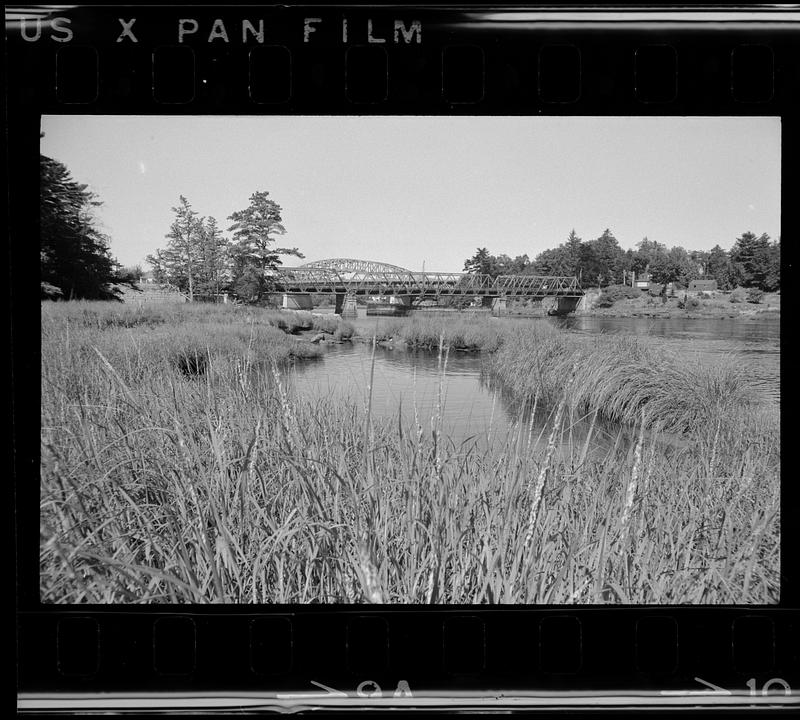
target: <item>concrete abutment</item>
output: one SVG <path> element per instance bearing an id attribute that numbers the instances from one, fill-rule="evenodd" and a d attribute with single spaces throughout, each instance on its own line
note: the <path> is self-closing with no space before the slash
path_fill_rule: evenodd
<path id="1" fill-rule="evenodd" d="M 335 297 L 335 313 L 339 315 L 343 318 L 357 318 L 357 307 L 355 293 L 337 293 Z"/>

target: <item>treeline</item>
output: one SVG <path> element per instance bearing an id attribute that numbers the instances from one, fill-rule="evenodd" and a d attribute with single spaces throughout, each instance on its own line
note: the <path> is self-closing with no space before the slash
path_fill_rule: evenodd
<path id="1" fill-rule="evenodd" d="M 780 240 L 772 242 L 767 234 L 743 233 L 728 251 L 717 245 L 709 251 L 689 250 L 676 246 L 668 249 L 666 245 L 645 238 L 633 249 L 623 250 L 610 230 L 606 229 L 601 236 L 585 242 L 572 231 L 565 242 L 555 248 L 545 250 L 530 261 L 527 254 L 512 258 L 507 255 L 491 255 L 486 248 L 478 248 L 475 254 L 464 262 L 464 271 L 487 274 L 493 276 L 519 274 L 554 275 L 575 275 L 584 287 L 605 286 L 624 283 L 634 272 L 638 277 L 647 272 L 653 282 L 664 284 L 675 282 L 684 286 L 694 279 L 715 279 L 719 289 L 730 290 L 736 287 L 754 287 L 767 292 L 780 290 Z"/>
<path id="2" fill-rule="evenodd" d="M 193 300 L 197 297 L 230 292 L 248 302 L 258 301 L 270 288 L 270 272 L 281 264 L 279 255 L 303 256 L 297 248 L 272 247 L 276 238 L 286 233 L 281 216 L 281 208 L 265 190 L 251 194 L 249 206 L 227 217 L 233 223 L 228 229 L 230 236 L 226 238 L 214 217 L 201 217 L 184 196 L 180 196 L 178 205 L 172 208 L 175 218 L 167 235 L 168 244 L 145 259 L 152 266 L 155 282 L 171 284 Z"/>
<path id="3" fill-rule="evenodd" d="M 94 210 L 102 204 L 87 186 L 76 181 L 64 164 L 40 154 L 40 293 L 42 299 L 96 299 L 101 300 L 120 299 L 122 285 L 133 285 L 135 278 L 125 271 L 110 253 L 108 239 L 98 228 Z"/>
<path id="4" fill-rule="evenodd" d="M 173 210 L 175 218 L 166 236 L 167 244 L 148 257 L 157 283 L 170 283 L 193 300 L 197 296 L 230 292 L 247 301 L 256 301 L 269 290 L 271 270 L 280 265 L 279 255 L 304 256 L 295 248 L 272 247 L 275 239 L 286 232 L 282 222 L 280 206 L 269 198 L 269 193 L 262 191 L 251 195 L 249 206 L 230 215 L 229 237 L 224 234 L 214 217 L 200 217 L 183 195 Z M 109 252 L 109 238 L 100 231 L 95 211 L 103 204 L 87 185 L 76 181 L 64 164 L 40 154 L 40 286 L 42 299 L 79 299 L 120 300 L 124 285 L 136 288 L 144 273 L 140 266 L 123 268 Z"/>

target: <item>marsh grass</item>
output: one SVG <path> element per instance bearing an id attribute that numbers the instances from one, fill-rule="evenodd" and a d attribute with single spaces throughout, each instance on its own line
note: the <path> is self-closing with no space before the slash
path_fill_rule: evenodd
<path id="1" fill-rule="evenodd" d="M 307 329 L 348 338 L 353 335 L 353 326 L 336 315 L 323 315 L 305 311 L 266 309 L 255 307 L 230 304 L 177 303 L 157 304 L 129 304 L 116 302 L 72 301 L 68 303 L 48 303 L 42 306 L 43 321 L 53 323 L 100 330 L 126 328 L 151 328 L 159 326 L 176 327 L 186 325 L 194 326 L 211 324 L 262 325 L 271 326 L 292 335 Z"/>
<path id="2" fill-rule="evenodd" d="M 679 445 L 663 444 L 639 430 L 633 443 L 618 438 L 598 456 L 568 440 L 558 454 L 549 448 L 575 415 L 584 378 L 574 356 L 559 344 L 575 377 L 559 394 L 544 383 L 534 388 L 534 406 L 554 394 L 552 422 L 538 441 L 524 422 L 489 445 L 450 440 L 440 412 L 429 427 L 375 419 L 367 405 L 294 397 L 280 368 L 292 359 L 294 338 L 267 324 L 252 321 L 188 320 L 126 324 L 67 321 L 60 303 L 43 308 L 40 591 L 43 602 L 248 603 L 381 602 L 402 603 L 770 603 L 779 599 L 779 436 L 764 432 L 752 443 L 735 443 L 737 433 L 748 433 L 752 408 L 744 405 Z M 204 373 L 187 376 L 171 359 L 186 346 L 207 353 Z M 442 380 L 447 372 L 447 335 L 440 325 L 438 344 Z"/>
<path id="3" fill-rule="evenodd" d="M 442 341 L 446 348 L 454 349 L 494 351 L 502 344 L 503 330 L 487 316 L 472 317 L 468 315 L 450 316 L 427 315 L 413 315 L 408 318 L 382 318 L 376 322 L 375 326 L 358 331 L 364 336 L 371 338 L 374 334 L 379 341 L 392 339 L 402 341 L 412 348 L 436 350 Z"/>
<path id="4" fill-rule="evenodd" d="M 745 416 L 760 417 L 761 404 L 757 387 L 750 380 L 746 370 L 732 358 L 705 363 L 694 357 L 683 357 L 661 345 L 630 335 L 604 335 L 588 336 L 561 332 L 550 326 L 537 324 L 522 331 L 508 332 L 503 344 L 489 359 L 487 372 L 503 383 L 511 394 L 519 398 L 537 395 L 546 402 L 555 403 L 574 367 L 575 375 L 567 400 L 571 406 L 588 411 L 596 410 L 607 420 L 632 424 L 642 418 L 646 425 L 661 432 L 680 433 L 693 437 L 704 433 L 720 421 L 727 427 L 736 427 Z M 768 429 L 772 433 L 776 428 L 774 421 Z"/>

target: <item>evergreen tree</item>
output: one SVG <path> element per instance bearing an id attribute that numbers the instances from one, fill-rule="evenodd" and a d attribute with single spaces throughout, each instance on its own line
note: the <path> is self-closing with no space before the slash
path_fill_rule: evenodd
<path id="1" fill-rule="evenodd" d="M 171 208 L 176 216 L 166 237 L 169 241 L 166 248 L 157 250 L 155 255 L 148 256 L 147 261 L 153 266 L 155 279 L 161 283 L 169 283 L 188 295 L 189 300 L 193 301 L 200 268 L 200 256 L 204 233 L 203 219 L 198 216 L 187 199 L 181 195 L 178 206 Z"/>
<path id="2" fill-rule="evenodd" d="M 581 275 L 581 263 L 584 252 L 582 239 L 578 236 L 573 228 L 563 246 L 566 258 L 565 269 L 565 275 L 573 275 L 577 277 Z"/>
<path id="3" fill-rule="evenodd" d="M 492 262 L 491 257 L 488 252 L 487 248 L 478 248 L 473 256 L 465 261 L 463 271 L 474 274 L 490 274 Z"/>
<path id="4" fill-rule="evenodd" d="M 583 285 L 597 285 L 601 287 L 622 282 L 623 272 L 626 268 L 625 255 L 618 242 L 609 229 L 606 229 L 600 237 L 596 239 L 583 244 L 582 251 L 581 266 L 583 270 Z"/>
<path id="5" fill-rule="evenodd" d="M 214 217 L 208 217 L 203 224 L 198 251 L 197 286 L 196 292 L 205 295 L 217 295 L 228 285 L 228 269 L 229 251 L 228 242 L 220 230 Z"/>
<path id="6" fill-rule="evenodd" d="M 770 244 L 769 248 L 768 257 L 767 269 L 765 273 L 763 289 L 768 292 L 780 291 L 781 260 L 780 237 L 778 240 Z"/>
<path id="7" fill-rule="evenodd" d="M 776 279 L 774 275 L 776 251 L 770 242 L 770 237 L 766 233 L 758 237 L 752 232 L 745 232 L 736 241 L 730 252 L 730 258 L 733 265 L 735 279 L 738 284 L 744 287 L 755 287 L 762 290 L 773 289 Z M 778 261 L 777 265 L 779 269 L 779 248 L 777 254 Z M 779 272 L 777 282 L 779 287 Z"/>
<path id="8" fill-rule="evenodd" d="M 40 154 L 40 278 L 42 298 L 120 300 L 117 284 L 130 284 L 130 280 L 117 275 L 118 264 L 109 252 L 108 239 L 97 229 L 93 211 L 102 204 L 95 195 L 87 189 L 87 185 L 76 182 L 64 164 Z"/>
<path id="9" fill-rule="evenodd" d="M 577 277 L 581 275 L 583 266 L 587 259 L 586 246 L 577 235 L 573 229 L 565 242 L 555 248 L 545 250 L 537 256 L 531 267 L 531 271 L 536 274 L 562 276 L 569 276 L 573 275 Z"/>
<path id="10" fill-rule="evenodd" d="M 234 222 L 229 229 L 233 234 L 233 243 L 231 248 L 232 264 L 232 288 L 237 295 L 257 301 L 271 286 L 269 275 L 281 264 L 280 255 L 293 255 L 301 258 L 305 256 L 296 248 L 271 247 L 277 237 L 284 235 L 286 231 L 282 224 L 281 207 L 275 202 L 269 199 L 269 192 L 261 191 L 251 194 L 249 207 L 228 216 Z"/>

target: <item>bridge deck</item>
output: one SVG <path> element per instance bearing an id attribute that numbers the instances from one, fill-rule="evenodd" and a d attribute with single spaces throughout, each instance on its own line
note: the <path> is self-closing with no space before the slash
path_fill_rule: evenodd
<path id="1" fill-rule="evenodd" d="M 574 276 L 561 276 L 509 275 L 493 278 L 487 275 L 463 273 L 411 272 L 371 272 L 365 271 L 341 272 L 328 268 L 280 268 L 273 280 L 276 291 L 291 293 L 349 293 L 357 295 L 383 295 L 388 294 L 412 296 L 468 295 L 473 296 L 547 297 L 551 296 L 581 297 L 584 293 Z"/>

